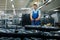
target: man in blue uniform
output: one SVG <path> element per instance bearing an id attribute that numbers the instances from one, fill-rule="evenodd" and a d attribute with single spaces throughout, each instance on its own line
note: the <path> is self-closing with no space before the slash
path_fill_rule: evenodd
<path id="1" fill-rule="evenodd" d="M 31 21 L 31 25 L 40 25 L 40 21 L 41 13 L 39 9 L 38 11 L 38 7 L 37 4 L 33 4 L 33 10 L 31 12 L 30 17 Z"/>

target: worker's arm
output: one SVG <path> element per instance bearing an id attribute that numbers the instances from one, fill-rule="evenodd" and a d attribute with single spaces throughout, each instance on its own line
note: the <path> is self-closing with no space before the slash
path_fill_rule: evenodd
<path id="1" fill-rule="evenodd" d="M 31 13 L 30 15 L 30 19 L 32 22 L 33 19 Z"/>
<path id="2" fill-rule="evenodd" d="M 30 15 L 30 20 L 32 21 L 33 20 L 32 15 L 32 11 Z"/>
<path id="3" fill-rule="evenodd" d="M 41 16 L 41 11 L 39 11 L 39 15 L 37 19 L 35 20 L 40 20 Z"/>

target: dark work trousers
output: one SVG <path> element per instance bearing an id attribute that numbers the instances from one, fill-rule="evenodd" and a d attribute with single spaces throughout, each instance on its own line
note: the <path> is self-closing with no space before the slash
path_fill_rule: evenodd
<path id="1" fill-rule="evenodd" d="M 37 20 L 33 20 L 32 22 L 31 20 L 31 25 L 40 25 L 40 20 L 36 21 Z"/>

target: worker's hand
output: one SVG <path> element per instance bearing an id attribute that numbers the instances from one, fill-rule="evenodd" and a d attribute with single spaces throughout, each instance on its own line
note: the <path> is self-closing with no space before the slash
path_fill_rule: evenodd
<path id="1" fill-rule="evenodd" d="M 32 22 L 34 19 L 31 19 Z"/>
<path id="2" fill-rule="evenodd" d="M 37 22 L 39 19 L 36 19 Z"/>
<path id="3" fill-rule="evenodd" d="M 38 18 L 34 20 L 36 20 L 37 21 L 41 19 L 39 18 Z"/>

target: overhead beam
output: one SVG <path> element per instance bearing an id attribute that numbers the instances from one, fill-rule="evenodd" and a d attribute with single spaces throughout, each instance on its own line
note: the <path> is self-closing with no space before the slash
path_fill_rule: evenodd
<path id="1" fill-rule="evenodd" d="M 50 11 L 52 9 L 60 6 L 60 0 L 52 0 L 54 1 L 49 4 L 41 8 L 42 11 Z"/>

